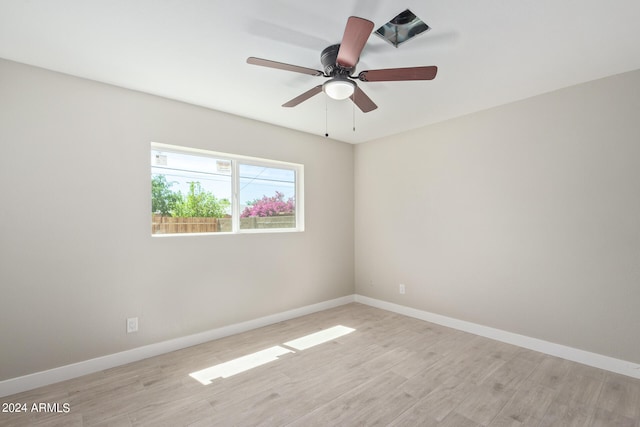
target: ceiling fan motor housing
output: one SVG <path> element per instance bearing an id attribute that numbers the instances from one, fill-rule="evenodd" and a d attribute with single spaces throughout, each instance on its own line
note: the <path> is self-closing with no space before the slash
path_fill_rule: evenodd
<path id="1" fill-rule="evenodd" d="M 340 47 L 340 44 L 334 44 L 324 49 L 321 54 L 321 61 L 326 75 L 332 77 L 341 76 L 348 77 L 355 71 L 355 67 L 345 68 L 337 65 L 337 58 Z"/>

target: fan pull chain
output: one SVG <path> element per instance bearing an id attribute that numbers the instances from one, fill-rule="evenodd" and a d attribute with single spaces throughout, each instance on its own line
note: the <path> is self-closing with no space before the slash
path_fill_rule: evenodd
<path id="1" fill-rule="evenodd" d="M 353 97 L 352 101 L 352 118 L 353 132 L 357 131 L 356 130 L 355 119 L 355 109 L 356 93 L 354 92 L 352 96 Z"/>
<path id="2" fill-rule="evenodd" d="M 328 133 L 328 105 L 327 96 L 325 95 L 325 136 L 326 137 L 328 138 L 329 134 Z"/>

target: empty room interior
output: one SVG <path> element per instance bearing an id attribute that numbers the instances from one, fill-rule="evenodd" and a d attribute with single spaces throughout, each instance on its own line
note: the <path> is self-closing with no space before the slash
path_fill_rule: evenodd
<path id="1" fill-rule="evenodd" d="M 156 1 L 0 1 L 0 425 L 7 426 L 348 426 L 352 425 L 437 426 L 640 426 L 640 69 L 640 4 L 636 1 L 389 1 Z"/>

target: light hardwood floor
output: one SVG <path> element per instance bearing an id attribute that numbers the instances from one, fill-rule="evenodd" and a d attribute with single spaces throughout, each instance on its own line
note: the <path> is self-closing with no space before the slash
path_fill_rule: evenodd
<path id="1" fill-rule="evenodd" d="M 0 414 L 1 426 L 284 426 L 341 426 L 364 425 L 419 426 L 631 426 L 640 427 L 640 380 L 630 378 L 363 305 L 354 303 L 97 373 L 4 398 L 1 402 L 26 403 L 30 407 L 35 402 L 69 404 L 69 414 L 49 413 Z M 217 379 L 207 386 L 192 379 L 190 373 L 295 339 L 337 325 L 355 328 L 354 332 L 317 346 L 281 356 L 278 360 L 225 379 Z"/>

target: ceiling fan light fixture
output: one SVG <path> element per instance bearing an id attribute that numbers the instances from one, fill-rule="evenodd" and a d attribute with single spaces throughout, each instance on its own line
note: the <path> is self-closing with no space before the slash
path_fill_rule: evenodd
<path id="1" fill-rule="evenodd" d="M 334 78 L 327 81 L 323 86 L 323 91 L 331 98 L 337 100 L 343 100 L 350 97 L 354 93 L 356 86 L 355 82 L 344 78 Z"/>

